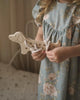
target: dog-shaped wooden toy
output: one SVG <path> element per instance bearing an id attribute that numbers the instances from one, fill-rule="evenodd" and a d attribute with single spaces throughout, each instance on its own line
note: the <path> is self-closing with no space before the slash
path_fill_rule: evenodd
<path id="1" fill-rule="evenodd" d="M 51 43 L 51 41 L 45 41 L 47 42 L 43 41 L 40 41 L 34 40 L 30 38 L 26 38 L 23 34 L 22 32 L 17 32 L 13 34 L 11 34 L 8 36 L 10 40 L 19 44 L 21 48 L 21 54 L 27 54 L 30 50 L 32 53 L 37 52 L 41 50 L 50 50 L 57 47 L 60 47 L 61 45 L 60 41 L 59 41 L 56 43 Z"/>

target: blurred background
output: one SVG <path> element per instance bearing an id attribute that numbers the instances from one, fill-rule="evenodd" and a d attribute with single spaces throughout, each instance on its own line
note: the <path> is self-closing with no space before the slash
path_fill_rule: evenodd
<path id="1" fill-rule="evenodd" d="M 14 43 L 9 40 L 8 35 L 11 34 L 15 33 L 17 31 L 21 31 L 27 37 L 29 37 L 33 39 L 35 38 L 37 32 L 37 28 L 34 22 L 32 15 L 32 9 L 34 6 L 37 0 L 0 0 L 0 100 L 37 100 L 37 90 L 38 78 L 40 66 L 40 62 L 35 62 L 32 58 L 30 54 L 31 53 L 25 54 L 27 55 L 22 55 L 20 52 L 20 48 L 18 44 Z"/>

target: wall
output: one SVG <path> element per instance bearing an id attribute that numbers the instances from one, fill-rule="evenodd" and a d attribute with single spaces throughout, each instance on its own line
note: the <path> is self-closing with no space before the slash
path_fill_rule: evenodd
<path id="1" fill-rule="evenodd" d="M 8 35 L 11 34 L 12 34 L 17 31 L 22 31 L 27 37 L 28 35 L 28 33 L 26 33 L 26 25 L 29 20 L 32 20 L 32 8 L 34 7 L 35 3 L 36 0 L 0 0 L 0 62 L 9 63 L 11 58 L 12 58 L 18 49 L 20 48 L 19 45 L 16 44 L 11 42 L 8 38 Z M 22 56 L 24 55 L 18 54 L 14 60 L 13 65 L 17 68 L 29 71 L 38 73 L 39 71 L 39 63 L 33 61 L 31 57 L 28 58 L 30 59 L 27 63 L 28 56 L 30 56 L 30 55 L 29 53 L 27 57 L 27 55 Z M 31 31 L 31 36 L 33 35 Z M 31 63 L 29 62 L 32 61 Z"/>

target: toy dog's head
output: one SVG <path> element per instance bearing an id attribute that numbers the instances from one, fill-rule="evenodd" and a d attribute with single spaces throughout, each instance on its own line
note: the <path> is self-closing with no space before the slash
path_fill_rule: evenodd
<path id="1" fill-rule="evenodd" d="M 22 32 L 17 32 L 8 36 L 11 41 L 15 42 L 20 44 L 20 43 L 24 42 L 25 38 L 26 37 L 24 37 Z"/>
<path id="2" fill-rule="evenodd" d="M 21 50 L 21 54 L 27 54 L 25 53 L 29 52 L 29 50 L 26 46 L 26 42 L 25 44 L 26 38 L 24 36 L 22 32 L 16 32 L 16 33 L 9 35 L 8 38 L 12 41 L 17 43 L 20 44 Z"/>

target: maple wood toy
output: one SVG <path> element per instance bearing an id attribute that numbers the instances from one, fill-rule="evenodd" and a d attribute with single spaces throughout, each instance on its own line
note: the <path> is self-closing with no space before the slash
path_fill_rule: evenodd
<path id="1" fill-rule="evenodd" d="M 21 54 L 27 54 L 30 50 L 32 53 L 37 52 L 41 50 L 50 50 L 57 47 L 60 47 L 61 45 L 60 41 L 59 41 L 56 43 L 52 43 L 49 41 L 37 41 L 30 38 L 26 38 L 23 34 L 22 32 L 17 32 L 13 34 L 11 34 L 8 36 L 10 40 L 19 44 L 21 48 Z"/>

